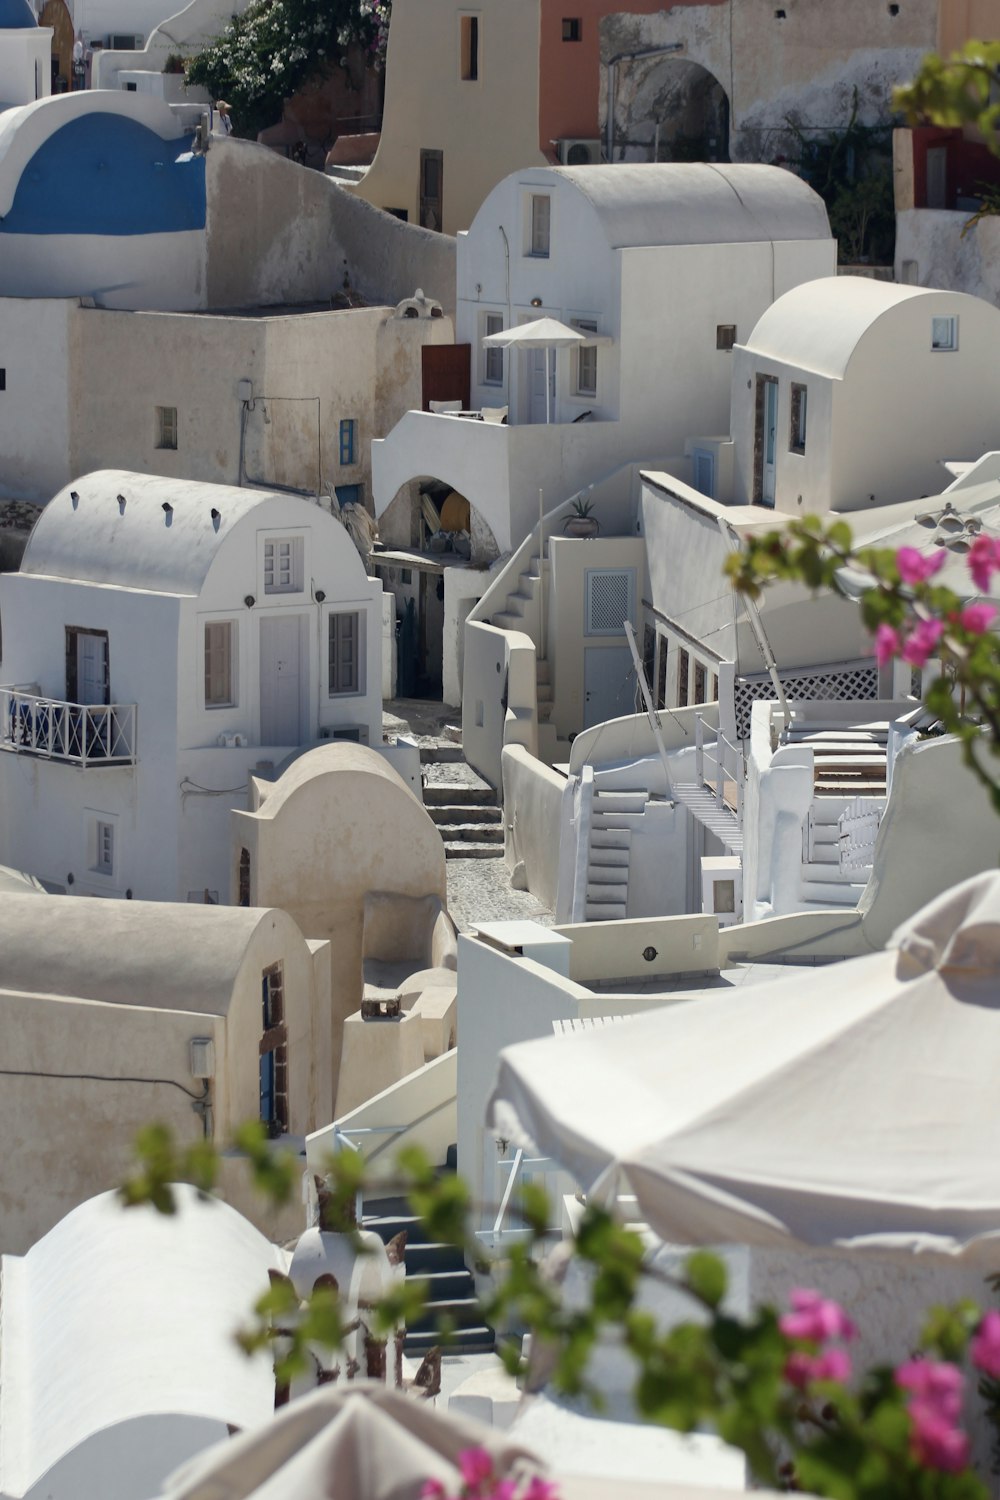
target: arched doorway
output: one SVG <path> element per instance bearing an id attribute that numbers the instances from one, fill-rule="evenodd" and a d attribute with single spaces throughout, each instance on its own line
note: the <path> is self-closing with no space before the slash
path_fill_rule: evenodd
<path id="1" fill-rule="evenodd" d="M 371 564 L 395 600 L 396 632 L 396 696 L 460 702 L 465 618 L 487 586 L 489 569 L 499 556 L 497 540 L 481 512 L 447 482 L 431 476 L 411 479 L 392 503 L 411 508 L 409 534 L 415 545 L 386 545 L 371 556 Z"/>
<path id="2" fill-rule="evenodd" d="M 39 27 L 51 27 L 53 31 L 51 55 L 52 59 L 52 94 L 70 91 L 73 86 L 73 56 L 74 34 L 73 23 L 64 0 L 47 0 L 39 18 Z"/>
<path id="3" fill-rule="evenodd" d="M 730 112 L 728 94 L 715 76 L 700 64 L 681 58 L 667 56 L 619 64 L 615 103 L 615 137 L 624 160 L 728 162 Z"/>

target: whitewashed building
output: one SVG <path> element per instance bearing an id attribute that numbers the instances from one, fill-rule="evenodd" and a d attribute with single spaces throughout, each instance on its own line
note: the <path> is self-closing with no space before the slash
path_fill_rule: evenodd
<path id="1" fill-rule="evenodd" d="M 1000 378 L 1000 308 L 965 293 L 895 285 L 859 277 L 833 277 L 789 290 L 768 308 L 732 356 L 733 496 L 735 502 L 769 505 L 791 514 L 863 510 L 940 491 L 943 460 L 973 460 L 1000 443 L 1000 422 L 994 397 Z M 721 499 L 731 498 L 720 488 L 706 491 Z"/>
<path id="2" fill-rule="evenodd" d="M 5 576 L 2 599 L 4 687 L 0 696 L 0 858 L 72 893 L 167 900 L 224 900 L 228 885 L 229 811 L 246 804 L 250 773 L 266 774 L 298 748 L 331 737 L 381 743 L 381 584 L 368 578 L 349 534 L 328 512 L 296 496 L 106 471 L 83 477 L 49 502 L 29 542 L 19 573 Z"/>
<path id="3" fill-rule="evenodd" d="M 0 4 L 0 113 L 10 107 L 28 104 L 51 93 L 51 73 L 49 58 L 53 32 L 51 27 L 39 27 L 27 0 L 3 0 Z"/>

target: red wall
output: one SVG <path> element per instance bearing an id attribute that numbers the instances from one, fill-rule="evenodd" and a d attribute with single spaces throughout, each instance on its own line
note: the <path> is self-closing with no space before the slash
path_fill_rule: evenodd
<path id="1" fill-rule="evenodd" d="M 604 15 L 623 13 L 645 15 L 681 8 L 688 3 L 724 4 L 727 0 L 680 0 L 674 7 L 662 0 L 610 0 L 541 0 L 540 39 L 539 139 L 542 152 L 552 152 L 551 141 L 567 137 L 596 138 L 600 135 L 598 112 L 600 81 L 599 23 Z M 562 38 L 562 20 L 573 17 L 581 21 L 581 41 L 565 43 Z"/>
<path id="2" fill-rule="evenodd" d="M 966 140 L 960 128 L 921 126 L 912 129 L 914 208 L 927 207 L 927 150 L 944 145 L 947 149 L 947 183 L 946 208 L 954 208 L 956 197 L 978 197 L 983 183 L 1000 186 L 1000 158 L 995 157 L 981 142 Z"/>

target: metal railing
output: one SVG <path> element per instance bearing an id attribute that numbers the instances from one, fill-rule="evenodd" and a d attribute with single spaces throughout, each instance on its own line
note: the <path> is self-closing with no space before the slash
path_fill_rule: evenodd
<path id="1" fill-rule="evenodd" d="M 720 810 L 729 806 L 725 797 L 727 779 L 735 784 L 735 815 L 741 827 L 743 817 L 744 755 L 741 746 L 733 744 L 718 730 L 714 741 L 706 744 L 704 738 L 704 718 L 700 713 L 695 715 L 696 778 L 698 782 L 714 793 L 716 805 Z"/>
<path id="2" fill-rule="evenodd" d="M 523 1149 L 518 1148 L 512 1158 L 500 1161 L 497 1168 L 508 1170 L 508 1177 L 492 1228 L 476 1232 L 476 1238 L 488 1242 L 494 1248 L 509 1239 L 523 1239 L 529 1231 L 523 1228 L 505 1228 L 504 1223 L 508 1215 L 515 1190 L 525 1169 L 530 1168 L 549 1172 L 558 1170 L 558 1164 L 550 1157 L 526 1157 Z"/>
<path id="3" fill-rule="evenodd" d="M 85 705 L 56 700 L 14 687 L 0 688 L 0 749 L 65 762 L 83 767 L 114 764 L 134 765 L 136 761 L 136 704 Z"/>

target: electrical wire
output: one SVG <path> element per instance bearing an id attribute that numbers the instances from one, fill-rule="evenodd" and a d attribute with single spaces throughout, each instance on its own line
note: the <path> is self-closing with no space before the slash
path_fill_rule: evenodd
<path id="1" fill-rule="evenodd" d="M 218 796 L 229 795 L 248 790 L 249 780 L 236 787 L 216 789 L 204 787 L 187 777 L 179 783 L 179 789 L 182 795 L 197 795 Z"/>
<path id="2" fill-rule="evenodd" d="M 56 1079 L 75 1081 L 91 1081 L 174 1086 L 194 1101 L 200 1102 L 208 1098 L 210 1087 L 207 1079 L 203 1093 L 197 1095 L 176 1080 L 163 1078 L 146 1078 L 127 1076 L 52 1072 L 43 1070 L 25 1070 L 0 1068 L 0 1076 L 9 1076 Z"/>

